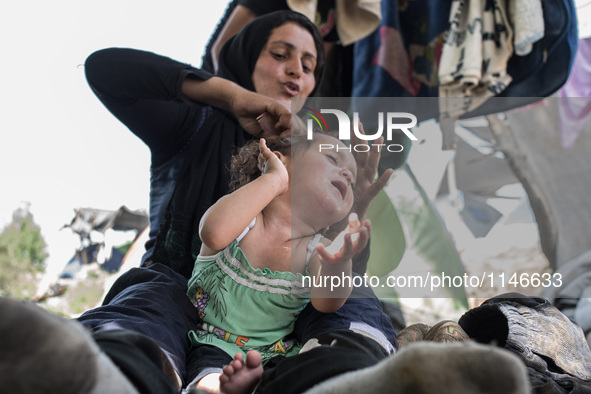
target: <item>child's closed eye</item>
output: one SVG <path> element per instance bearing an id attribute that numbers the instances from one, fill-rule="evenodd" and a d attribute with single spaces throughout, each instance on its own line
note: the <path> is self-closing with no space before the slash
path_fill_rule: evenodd
<path id="1" fill-rule="evenodd" d="M 336 155 L 330 154 L 326 154 L 327 157 L 336 164 L 338 161 L 338 159 Z"/>

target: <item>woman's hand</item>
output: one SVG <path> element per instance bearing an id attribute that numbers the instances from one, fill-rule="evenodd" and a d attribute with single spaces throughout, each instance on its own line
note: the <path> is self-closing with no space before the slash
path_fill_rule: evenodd
<path id="1" fill-rule="evenodd" d="M 357 175 L 355 195 L 354 211 L 363 219 L 371 202 L 384 187 L 392 174 L 392 169 L 386 170 L 376 181 L 376 177 L 381 153 L 378 145 L 383 143 L 384 139 L 381 135 L 373 144 L 372 149 L 360 149 L 352 150 L 357 164 Z M 368 141 L 359 139 L 354 132 L 351 135 L 351 145 L 368 145 Z M 365 135 L 361 121 L 359 124 L 359 131 Z"/>
<path id="2" fill-rule="evenodd" d="M 230 104 L 230 110 L 245 130 L 251 134 L 257 137 L 269 138 L 274 136 L 291 134 L 291 109 L 278 101 L 263 95 L 245 89 L 235 96 Z"/>

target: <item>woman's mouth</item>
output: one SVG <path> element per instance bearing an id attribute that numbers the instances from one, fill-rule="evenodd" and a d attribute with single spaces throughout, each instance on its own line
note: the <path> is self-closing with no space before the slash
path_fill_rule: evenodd
<path id="1" fill-rule="evenodd" d="M 300 91 L 300 89 L 298 85 L 294 83 L 290 82 L 288 82 L 283 84 L 284 88 L 289 95 L 294 96 L 298 95 Z"/>

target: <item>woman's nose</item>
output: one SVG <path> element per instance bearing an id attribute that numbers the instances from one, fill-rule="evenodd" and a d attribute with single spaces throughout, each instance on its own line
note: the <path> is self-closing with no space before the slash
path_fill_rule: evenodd
<path id="1" fill-rule="evenodd" d="M 302 74 L 303 70 L 302 66 L 300 62 L 296 60 L 295 60 L 288 62 L 286 66 L 286 70 L 287 74 L 291 76 L 298 77 Z"/>

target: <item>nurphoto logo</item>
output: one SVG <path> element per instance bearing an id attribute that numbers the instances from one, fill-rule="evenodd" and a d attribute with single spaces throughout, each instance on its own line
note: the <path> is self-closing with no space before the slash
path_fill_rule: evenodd
<path id="1" fill-rule="evenodd" d="M 411 113 L 403 112 L 387 112 L 384 122 L 384 112 L 378 112 L 378 130 L 372 134 L 365 134 L 360 132 L 359 127 L 359 116 L 358 112 L 354 112 L 353 117 L 353 127 L 351 127 L 351 122 L 348 115 L 343 111 L 335 109 L 320 109 L 320 113 L 308 107 L 304 107 L 307 117 L 307 138 L 311 141 L 314 130 L 314 121 L 321 131 L 328 131 L 327 123 L 322 114 L 331 114 L 336 116 L 338 121 L 338 139 L 342 141 L 351 141 L 351 131 L 352 129 L 357 139 L 364 141 L 374 141 L 383 135 L 385 128 L 386 132 L 385 141 L 387 142 L 392 141 L 392 137 L 394 130 L 400 130 L 412 141 L 418 140 L 409 129 L 417 125 L 417 117 Z M 383 144 L 371 144 L 371 146 L 377 146 L 379 150 L 384 150 L 395 153 L 403 151 L 403 146 L 399 144 Z M 370 144 L 354 144 L 347 147 L 348 151 L 362 152 L 370 150 Z M 346 149 L 332 144 L 320 144 L 320 151 L 331 149 Z"/>

